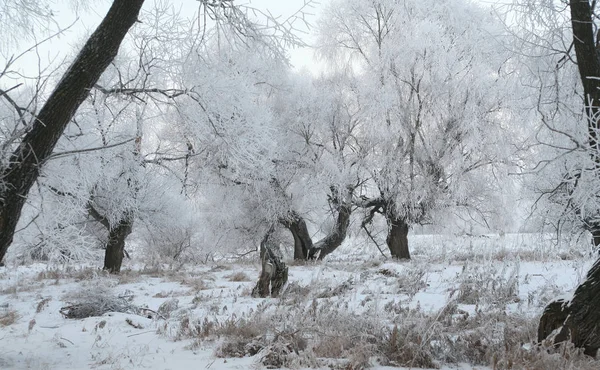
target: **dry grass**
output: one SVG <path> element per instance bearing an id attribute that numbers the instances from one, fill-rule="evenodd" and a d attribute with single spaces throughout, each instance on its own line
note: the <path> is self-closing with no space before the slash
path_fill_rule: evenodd
<path id="1" fill-rule="evenodd" d="M 228 276 L 227 277 L 230 282 L 245 282 L 252 281 L 252 280 L 246 273 L 242 272 L 237 272 Z"/>
<path id="2" fill-rule="evenodd" d="M 0 311 L 0 327 L 5 327 L 9 326 L 13 324 L 18 320 L 20 316 L 16 310 L 7 310 L 5 311 Z"/>
<path id="3" fill-rule="evenodd" d="M 152 296 L 155 298 L 169 298 L 186 296 L 190 295 L 190 291 L 180 290 L 172 290 L 168 291 L 162 291 L 157 293 Z"/>
<path id="4" fill-rule="evenodd" d="M 101 316 L 108 312 L 139 313 L 140 309 L 130 303 L 127 297 L 116 296 L 108 289 L 102 286 L 98 286 L 91 288 L 82 286 L 80 290 L 69 294 L 67 301 L 72 303 L 60 309 L 60 313 L 66 318 L 73 319 L 78 319 L 97 316 Z"/>
<path id="5" fill-rule="evenodd" d="M 79 268 L 67 266 L 66 268 L 48 268 L 45 270 L 39 272 L 35 278 L 36 281 L 53 280 L 57 281 L 61 279 L 73 279 L 76 281 L 87 281 L 95 279 L 101 276 L 108 276 L 108 273 L 96 267 L 81 267 Z"/>
<path id="6" fill-rule="evenodd" d="M 521 369 L 539 370 L 546 369 L 573 369 L 590 370 L 600 368 L 598 361 L 587 357 L 570 347 L 549 351 L 534 344 L 538 319 L 507 313 L 503 305 L 487 305 L 485 309 L 470 315 L 460 308 L 457 300 L 452 301 L 440 311 L 427 313 L 417 309 L 411 309 L 394 302 L 370 308 L 365 314 L 354 314 L 344 302 L 352 293 L 354 287 L 342 284 L 332 290 L 312 289 L 292 283 L 278 301 L 263 302 L 250 316 L 239 317 L 231 316 L 229 320 L 208 319 L 197 320 L 188 315 L 178 321 L 172 320 L 163 328 L 163 332 L 179 340 L 189 338 L 198 346 L 207 341 L 220 341 L 214 353 L 218 358 L 254 356 L 261 365 L 269 368 L 328 367 L 334 369 L 364 369 L 377 364 L 400 367 L 419 368 L 436 368 L 443 364 L 465 363 L 488 366 L 496 370 Z M 412 271 L 408 275 L 420 277 L 419 273 Z M 505 294 L 504 299 L 511 299 L 512 294 Z"/>
<path id="7" fill-rule="evenodd" d="M 193 347 L 210 344 L 215 346 L 215 355 L 222 358 L 253 356 L 263 366 L 270 368 L 298 368 L 365 369 L 377 364 L 395 367 L 422 368 L 435 368 L 445 364 L 464 363 L 487 366 L 496 370 L 520 369 L 537 370 L 549 369 L 596 370 L 600 368 L 598 361 L 585 356 L 571 346 L 547 348 L 534 344 L 538 319 L 506 311 L 507 304 L 544 306 L 547 296 L 554 296 L 559 287 L 551 284 L 519 302 L 519 284 L 526 285 L 528 277 L 519 273 L 519 266 L 508 250 L 498 249 L 492 254 L 470 254 L 464 269 L 449 286 L 447 306 L 435 313 L 407 306 L 410 298 L 427 287 L 431 266 L 419 260 L 400 264 L 385 263 L 375 260 L 356 265 L 343 261 L 344 266 L 325 266 L 342 271 L 334 281 L 314 281 L 307 285 L 291 281 L 278 300 L 265 300 L 249 313 L 230 312 L 225 308 L 231 308 L 228 287 L 213 298 L 213 291 L 197 293 L 215 286 L 224 277 L 231 282 L 253 281 L 248 275 L 232 265 L 218 265 L 192 276 L 184 270 L 170 269 L 157 264 L 140 271 L 124 271 L 116 278 L 120 283 L 133 281 L 147 275 L 178 282 L 186 286 L 176 291 L 161 291 L 154 296 L 163 298 L 194 294 L 193 306 L 183 305 L 180 310 L 176 298 L 166 302 L 157 311 L 163 319 L 158 332 L 175 340 L 191 340 Z M 82 280 L 96 279 L 102 272 L 95 268 L 65 271 L 49 270 L 39 274 L 37 280 L 58 280 L 66 277 Z M 241 288 L 235 292 L 234 303 L 241 296 L 243 306 L 249 302 L 247 284 L 234 284 Z M 37 306 L 37 312 L 44 310 L 50 299 L 42 299 Z M 373 278 L 382 290 L 370 289 Z M 13 323 L 18 319 L 18 313 L 14 312 Z M 496 258 L 505 261 L 492 263 Z"/>
<path id="8" fill-rule="evenodd" d="M 450 291 L 450 296 L 456 296 L 458 303 L 471 305 L 482 304 L 491 304 L 498 305 L 518 302 L 519 282 L 519 263 L 506 263 L 487 266 L 472 264 L 464 264 L 462 273 L 458 278 L 459 285 Z"/>
<path id="9" fill-rule="evenodd" d="M 232 269 L 232 267 L 231 266 L 223 265 L 216 265 L 210 269 L 209 272 L 214 272 L 227 271 Z"/>
<path id="10" fill-rule="evenodd" d="M 205 279 L 197 277 L 183 277 L 178 280 L 182 285 L 190 286 L 192 294 L 196 294 L 197 293 L 204 290 L 210 289 L 210 285 L 207 283 Z"/>
<path id="11" fill-rule="evenodd" d="M 48 305 L 48 304 L 52 299 L 51 297 L 47 297 L 47 298 L 42 299 L 38 304 L 36 308 L 36 313 L 39 313 L 43 311 Z"/>

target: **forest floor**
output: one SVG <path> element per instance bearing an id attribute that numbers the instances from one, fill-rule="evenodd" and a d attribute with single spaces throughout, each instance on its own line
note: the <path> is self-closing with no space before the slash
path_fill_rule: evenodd
<path id="1" fill-rule="evenodd" d="M 269 368 L 378 369 L 401 368 L 484 369 L 599 369 L 600 362 L 586 357 L 568 346 L 555 350 L 534 345 L 539 317 L 546 303 L 560 295 L 569 294 L 584 277 L 594 258 L 583 242 L 558 247 L 536 235 L 513 234 L 504 236 L 459 237 L 412 236 L 413 260 L 405 262 L 388 261 L 376 251 L 350 242 L 323 262 L 289 265 L 289 282 L 280 298 L 256 299 L 249 295 L 260 273 L 255 254 L 251 259 L 211 262 L 197 266 L 166 264 L 135 265 L 129 260 L 120 276 L 111 276 L 90 265 L 51 266 L 44 264 L 0 267 L 0 369 L 258 369 Z M 69 318 L 105 308 L 120 311 L 84 318 Z"/>

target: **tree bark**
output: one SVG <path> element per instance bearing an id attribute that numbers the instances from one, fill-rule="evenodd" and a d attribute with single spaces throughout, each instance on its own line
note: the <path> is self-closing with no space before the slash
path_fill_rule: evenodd
<path id="1" fill-rule="evenodd" d="M 570 302 L 566 307 L 568 316 L 564 322 L 563 333 L 563 337 L 569 337 L 576 347 L 584 348 L 586 354 L 591 355 L 595 357 L 600 344 L 600 313 L 598 309 L 600 306 L 600 259 L 598 259 L 588 273 L 584 282 L 578 286 Z M 563 338 L 557 337 L 560 341 Z"/>
<path id="2" fill-rule="evenodd" d="M 41 166 L 51 153 L 66 127 L 81 104 L 87 97 L 91 88 L 95 85 L 101 75 L 117 55 L 120 45 L 128 31 L 136 21 L 144 0 L 115 0 L 104 19 L 88 40 L 70 67 L 59 82 L 39 112 L 31 129 L 24 137 L 19 146 L 10 157 L 9 164 L 2 172 L 2 186 L 0 192 L 0 260 L 2 260 L 12 242 L 16 226 L 30 189 L 38 178 Z"/>
<path id="3" fill-rule="evenodd" d="M 351 208 L 351 204 L 347 203 L 342 203 L 338 209 L 338 214 L 334 228 L 331 233 L 321 240 L 317 242 L 309 252 L 308 259 L 313 259 L 318 252 L 318 259 L 321 260 L 329 254 L 335 251 L 343 242 L 347 236 L 347 232 L 350 222 Z"/>
<path id="4" fill-rule="evenodd" d="M 538 328 L 538 342 L 541 342 L 550 337 L 554 333 L 555 337 L 551 339 L 557 343 L 562 342 L 567 339 L 564 335 L 564 333 L 555 332 L 555 330 L 562 328 L 565 321 L 569 315 L 568 304 L 569 302 L 562 299 L 558 299 L 548 304 L 544 310 Z"/>
<path id="5" fill-rule="evenodd" d="M 588 0 L 570 0 L 571 21 L 573 32 L 573 42 L 577 60 L 577 64 L 581 81 L 584 89 L 585 103 L 589 138 L 590 152 L 596 164 L 600 164 L 600 153 L 598 143 L 598 134 L 600 115 L 600 60 L 594 34 L 594 26 L 592 18 L 592 10 L 591 5 Z"/>
<path id="6" fill-rule="evenodd" d="M 556 345 L 569 340 L 577 347 L 584 349 L 584 353 L 595 357 L 600 346 L 600 314 L 597 309 L 600 305 L 600 259 L 598 259 L 588 273 L 584 282 L 578 286 L 571 300 L 567 301 L 559 300 L 551 302 L 544 310 L 538 329 L 538 342 L 549 339 Z"/>
<path id="7" fill-rule="evenodd" d="M 310 251 L 313 247 L 313 243 L 307 228 L 306 223 L 302 217 L 295 212 L 291 212 L 289 218 L 280 220 L 280 223 L 288 229 L 292 233 L 294 240 L 294 260 L 307 260 Z"/>
<path id="8" fill-rule="evenodd" d="M 336 187 L 332 186 L 329 201 L 337 213 L 336 222 L 332 231 L 322 239 L 315 243 L 313 243 L 303 218 L 295 212 L 291 212 L 290 217 L 280 220 L 280 223 L 290 230 L 294 238 L 294 259 L 297 260 L 317 259 L 321 260 L 329 254 L 336 250 L 345 240 L 350 222 L 350 218 L 352 210 L 352 196 L 353 188 L 347 187 L 344 197 L 340 196 L 339 192 Z"/>
<path id="9" fill-rule="evenodd" d="M 398 259 L 410 259 L 410 255 L 408 243 L 408 239 L 409 225 L 402 219 L 395 217 L 387 217 L 388 227 L 388 232 L 386 240 L 387 245 L 393 258 Z"/>
<path id="10" fill-rule="evenodd" d="M 261 273 L 258 282 L 251 292 L 252 297 L 263 298 L 270 296 L 274 298 L 278 297 L 283 287 L 287 282 L 288 278 L 288 268 L 282 260 L 281 253 L 278 246 L 269 241 L 271 235 L 275 227 L 271 227 L 267 232 L 261 242 L 260 249 L 260 254 L 262 265 Z"/>
<path id="11" fill-rule="evenodd" d="M 596 308 L 600 306 L 600 260 L 599 258 L 588 273 L 584 282 L 576 290 L 571 301 L 560 299 L 550 302 L 546 307 L 542 315 L 538 328 L 538 342 L 549 339 L 556 345 L 570 339 L 577 347 L 584 348 L 584 353 L 595 357 L 600 346 L 600 316 Z M 600 239 L 596 228 L 592 231 L 594 246 L 599 247 Z"/>
<path id="12" fill-rule="evenodd" d="M 132 215 L 127 214 L 115 225 L 110 230 L 105 252 L 104 269 L 114 274 L 119 273 L 122 265 L 123 258 L 125 254 L 125 242 L 127 237 L 131 234 L 133 225 L 133 219 Z"/>

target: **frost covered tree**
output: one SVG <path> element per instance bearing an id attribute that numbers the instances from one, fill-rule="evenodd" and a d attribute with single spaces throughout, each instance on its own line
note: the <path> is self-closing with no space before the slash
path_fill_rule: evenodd
<path id="1" fill-rule="evenodd" d="M 321 56 L 337 69 L 351 69 L 354 76 L 348 95 L 359 109 L 360 130 L 356 137 L 361 167 L 368 176 L 367 190 L 355 204 L 368 210 L 367 223 L 377 214 L 384 215 L 388 226 L 386 241 L 393 258 L 409 258 L 408 233 L 412 225 L 434 222 L 435 213 L 441 210 L 461 208 L 479 211 L 489 209 L 489 198 L 493 185 L 495 168 L 506 160 L 508 105 L 507 74 L 509 70 L 508 55 L 496 40 L 502 32 L 491 15 L 472 3 L 457 1 L 354 1 L 332 2 L 319 23 L 319 42 Z"/>
<path id="2" fill-rule="evenodd" d="M 54 135 L 34 134 L 43 149 L 27 144 L 33 129 L 22 139 L 17 138 L 12 159 L 7 160 L 4 191 L 16 196 L 4 198 L 7 211 L 19 213 L 0 220 L 10 220 L 3 244 L 2 256 L 12 240 L 12 233 L 29 189 L 40 173 L 38 163 L 53 159 L 56 167 L 79 173 L 86 182 L 76 181 L 70 189 L 79 187 L 77 194 L 51 185 L 49 189 L 56 196 L 69 197 L 83 207 L 76 208 L 86 217 L 91 217 L 107 229 L 105 268 L 118 273 L 123 255 L 124 239 L 132 232 L 133 219 L 144 218 L 140 209 L 145 187 L 143 178 L 154 171 L 154 177 L 168 173 L 181 180 L 182 192 L 187 193 L 192 182 L 190 169 L 211 167 L 217 171 L 228 171 L 252 178 L 252 171 L 262 168 L 273 141 L 269 139 L 268 115 L 260 108 L 264 93 L 272 80 L 265 71 L 274 64 L 285 65 L 285 46 L 299 42 L 293 31 L 294 17 L 282 23 L 267 16 L 265 26 L 250 19 L 246 10 L 231 2 L 218 3 L 202 1 L 197 19 L 182 18 L 163 8 L 153 8 L 140 16 L 152 21 L 140 25 L 125 49 L 138 52 L 134 59 L 115 60 L 109 74 L 99 77 L 117 53 L 105 54 L 111 58 L 93 80 L 87 81 L 84 90 L 61 123 Z M 74 131 L 71 138 L 63 137 L 67 152 L 51 153 L 62 132 L 91 90 L 93 96 L 88 99 L 86 110 L 74 118 Z M 69 68 L 66 75 L 77 83 L 86 82 L 76 74 L 87 69 Z M 111 27 L 112 9 L 97 33 Z M 63 98 L 69 94 L 61 93 L 68 78 L 62 78 L 55 91 Z M 91 162 L 82 159 L 78 152 L 88 154 L 101 148 L 105 154 L 86 156 Z M 96 32 L 80 52 L 79 59 L 86 55 Z M 39 114 L 32 112 L 32 121 L 40 123 Z M 68 154 L 76 154 L 63 161 L 57 161 L 57 154 L 66 158 Z M 31 171 L 19 164 L 21 159 L 29 164 Z M 51 113 L 56 114 L 62 111 L 52 104 Z M 58 230 L 65 230 L 65 222 L 61 221 Z M 109 253 L 112 244 L 116 245 L 115 253 Z M 48 125 L 40 125 L 39 130 L 47 129 Z M 72 220 L 70 227 L 81 221 Z M 54 175 L 50 167 L 46 175 Z M 115 135 L 115 127 L 122 131 Z M 125 35 L 123 29 L 119 44 Z M 95 67 L 101 65 L 91 60 Z M 131 22 L 137 19 L 137 11 Z"/>
<path id="3" fill-rule="evenodd" d="M 280 122 L 285 134 L 284 141 L 288 150 L 279 161 L 280 167 L 287 167 L 287 171 L 280 171 L 274 183 L 291 203 L 287 212 L 280 217 L 279 222 L 292 233 L 294 240 L 294 259 L 318 258 L 322 259 L 339 247 L 346 237 L 350 224 L 350 219 L 353 208 L 352 198 L 361 181 L 358 171 L 357 149 L 354 145 L 359 123 L 356 119 L 353 105 L 343 98 L 346 76 L 340 75 L 315 78 L 303 73 L 291 75 L 286 87 L 276 100 L 276 119 Z M 307 223 L 308 217 L 324 236 L 313 242 Z M 327 209 L 325 218 L 320 210 L 325 204 Z"/>
<path id="4" fill-rule="evenodd" d="M 104 19 L 88 40 L 73 62 L 38 111 L 31 113 L 22 137 L 14 141 L 13 152 L 2 160 L 2 185 L 0 189 L 0 260 L 2 260 L 13 239 L 15 230 L 28 195 L 37 178 L 44 163 L 51 154 L 58 140 L 78 108 L 88 95 L 91 89 L 114 58 L 126 34 L 136 21 L 144 0 L 115 0 Z M 6 100 L 8 95 L 2 94 Z M 3 138 L 4 142 L 10 138 Z"/>
<path id="5" fill-rule="evenodd" d="M 268 230 L 272 224 L 278 224 L 288 229 L 294 239 L 294 259 L 323 258 L 337 248 L 344 239 L 349 225 L 351 191 L 357 181 L 350 176 L 342 161 L 347 160 L 343 143 L 347 139 L 339 137 L 332 145 L 338 120 L 345 120 L 343 108 L 335 98 L 334 89 L 324 89 L 327 84 L 315 81 L 306 75 L 281 73 L 276 79 L 277 66 L 272 64 L 258 80 L 269 83 L 253 84 L 253 96 L 263 96 L 262 102 L 254 102 L 255 107 L 263 110 L 252 117 L 259 117 L 260 125 L 255 126 L 263 148 L 248 158 L 218 157 L 213 165 L 208 157 L 203 170 L 204 178 L 213 184 L 200 185 L 199 194 L 209 187 L 212 197 L 205 200 L 207 208 L 215 207 L 229 210 L 221 214 L 220 229 L 230 230 L 222 226 L 225 218 L 230 226 L 237 225 L 237 230 Z M 332 227 L 321 230 L 326 236 L 314 243 L 308 227 L 320 228 L 328 217 L 324 213 L 331 214 L 334 219 Z M 221 139 L 206 131 L 202 136 L 217 144 Z M 221 149 L 210 151 L 217 155 L 228 147 L 220 143 Z M 236 234 L 228 231 L 228 240 Z M 245 56 L 242 60 L 251 61 L 251 57 Z M 215 201 L 219 205 L 210 206 L 211 201 Z M 259 74 L 255 72 L 253 78 L 258 78 Z M 324 205 L 330 206 L 323 212 Z"/>
<path id="6" fill-rule="evenodd" d="M 525 13 L 525 19 L 534 20 L 527 24 L 537 25 L 523 33 L 523 39 L 532 41 L 527 43 L 529 55 L 539 55 L 547 61 L 546 69 L 541 68 L 535 69 L 539 90 L 536 107 L 537 115 L 546 133 L 544 145 L 555 155 L 540 162 L 540 167 L 559 173 L 559 177 L 549 177 L 556 182 L 544 191 L 541 198 L 561 207 L 562 211 L 559 215 L 559 220 L 578 223 L 592 234 L 593 242 L 597 247 L 600 241 L 598 216 L 599 212 L 598 202 L 600 150 L 598 138 L 600 111 L 598 103 L 600 99 L 600 60 L 598 56 L 598 38 L 596 1 L 580 0 L 571 0 L 560 2 L 547 1 L 533 2 L 526 1 L 518 4 L 531 11 L 531 5 L 537 5 L 541 10 L 532 14 Z M 578 347 L 584 348 L 586 353 L 595 356 L 600 344 L 600 317 L 597 310 L 598 304 L 600 272 L 600 261 L 596 261 L 588 273 L 586 279 L 575 291 L 571 299 L 551 302 L 546 308 L 540 322 L 538 333 L 539 342 L 549 337 L 555 344 L 569 340 Z"/>

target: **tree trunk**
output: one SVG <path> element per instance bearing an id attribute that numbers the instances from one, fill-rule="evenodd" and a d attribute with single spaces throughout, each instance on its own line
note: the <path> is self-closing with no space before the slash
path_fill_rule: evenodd
<path id="1" fill-rule="evenodd" d="M 587 274 L 586 279 L 576 290 L 568 306 L 568 316 L 563 324 L 567 334 L 576 347 L 584 348 L 586 354 L 596 356 L 597 351 L 600 346 L 600 313 L 598 309 L 600 306 L 600 260 L 599 258 Z"/>
<path id="2" fill-rule="evenodd" d="M 595 164 L 600 164 L 600 149 L 598 139 L 598 134 L 600 115 L 600 61 L 596 41 L 594 35 L 594 25 L 591 6 L 588 0 L 570 0 L 571 21 L 573 32 L 573 43 L 576 54 L 578 68 L 582 84 L 584 89 L 585 105 L 589 138 L 590 153 Z"/>
<path id="3" fill-rule="evenodd" d="M 595 248 L 600 252 L 600 250 L 598 250 L 598 248 L 600 245 L 600 225 L 596 224 L 594 224 L 590 231 L 592 235 L 592 241 Z"/>
<path id="4" fill-rule="evenodd" d="M 570 339 L 577 347 L 584 348 L 584 353 L 595 357 L 600 344 L 600 315 L 595 308 L 600 307 L 600 260 L 599 258 L 588 273 L 584 282 L 576 290 L 571 301 L 560 299 L 550 302 L 545 309 L 540 320 L 538 331 L 538 343 L 550 338 L 553 344 L 558 344 Z M 595 248 L 600 245 L 600 238 L 598 234 L 598 228 L 592 227 L 592 235 Z"/>
<path id="5" fill-rule="evenodd" d="M 568 316 L 568 304 L 569 302 L 562 299 L 558 299 L 549 303 L 544 310 L 538 328 L 538 342 L 541 342 L 548 338 L 557 343 L 563 342 L 567 338 L 563 337 L 565 333 L 555 332 L 556 329 L 562 328 L 564 323 Z M 550 337 L 554 332 L 555 337 L 551 338 Z"/>
<path id="6" fill-rule="evenodd" d="M 274 228 L 271 227 L 261 242 L 260 251 L 260 255 L 262 263 L 262 267 L 258 282 L 251 292 L 252 297 L 256 297 L 265 298 L 270 295 L 271 297 L 275 298 L 280 295 L 281 290 L 288 280 L 288 268 L 282 260 L 281 253 L 278 246 L 270 242 L 269 240 Z"/>
<path id="7" fill-rule="evenodd" d="M 133 225 L 133 217 L 130 215 L 125 215 L 117 224 L 110 229 L 109 236 L 106 246 L 104 264 L 104 269 L 115 274 L 120 272 L 121 267 L 124 255 L 125 255 L 125 242 L 127 237 L 131 234 Z"/>
<path id="8" fill-rule="evenodd" d="M 331 193 L 329 196 L 329 202 L 333 207 L 337 213 L 336 222 L 332 231 L 317 243 L 313 243 L 303 218 L 295 212 L 291 212 L 290 217 L 280 221 L 284 226 L 290 230 L 294 238 L 294 260 L 304 260 L 317 258 L 321 260 L 329 254 L 336 250 L 345 240 L 350 222 L 350 218 L 352 210 L 352 198 L 353 188 L 347 186 L 343 198 L 336 187 L 331 186 Z"/>
<path id="9" fill-rule="evenodd" d="M 316 253 L 319 252 L 318 259 L 320 260 L 337 249 L 346 238 L 348 228 L 350 223 L 351 207 L 351 203 L 342 203 L 339 207 L 335 226 L 331 233 L 315 244 L 313 248 L 309 252 L 309 259 L 315 258 Z"/>
<path id="10" fill-rule="evenodd" d="M 114 0 L 110 9 L 101 23 L 88 40 L 70 67 L 59 82 L 39 112 L 34 123 L 10 158 L 9 163 L 2 173 L 2 185 L 0 192 L 0 260 L 2 260 L 12 242 L 16 226 L 30 189 L 39 175 L 41 166 L 50 155 L 63 132 L 82 102 L 87 98 L 90 90 L 96 83 L 101 75 L 113 60 L 117 53 L 121 43 L 128 31 L 136 21 L 144 0 Z"/>
<path id="11" fill-rule="evenodd" d="M 313 247 L 312 238 L 311 238 L 307 228 L 306 223 L 302 217 L 295 212 L 291 212 L 289 219 L 283 219 L 279 222 L 284 226 L 289 229 L 293 236 L 294 240 L 294 260 L 307 260 L 309 252 Z"/>
<path id="12" fill-rule="evenodd" d="M 575 346 L 584 349 L 584 353 L 595 357 L 600 346 L 600 313 L 598 309 L 600 305 L 600 258 L 589 271 L 584 282 L 578 286 L 570 302 L 559 300 L 551 302 L 545 309 L 538 328 L 538 342 L 548 338 L 556 345 L 569 339 Z"/>
<path id="13" fill-rule="evenodd" d="M 393 258 L 398 259 L 410 259 L 410 256 L 408 244 L 408 239 L 409 225 L 404 220 L 397 218 L 388 218 L 388 232 L 386 240 L 387 245 Z"/>

